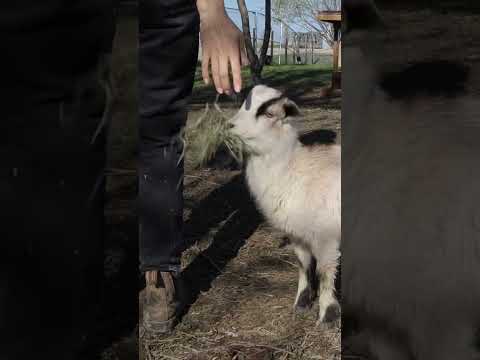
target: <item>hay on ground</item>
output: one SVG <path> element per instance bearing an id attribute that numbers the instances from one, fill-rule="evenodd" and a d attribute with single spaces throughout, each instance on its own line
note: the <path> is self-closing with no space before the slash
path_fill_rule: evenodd
<path id="1" fill-rule="evenodd" d="M 229 131 L 228 118 L 216 103 L 214 105 L 212 109 L 207 102 L 204 114 L 197 119 L 193 125 L 187 126 L 184 130 L 183 137 L 185 141 L 185 146 L 189 152 L 189 158 L 195 168 L 202 167 L 209 163 L 222 148 L 225 148 L 239 164 L 243 163 L 245 154 L 251 151 L 240 137 Z"/>

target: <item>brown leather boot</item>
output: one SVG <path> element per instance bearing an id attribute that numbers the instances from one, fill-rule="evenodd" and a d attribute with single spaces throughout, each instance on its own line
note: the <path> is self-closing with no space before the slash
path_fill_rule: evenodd
<path id="1" fill-rule="evenodd" d="M 174 277 L 172 273 L 156 271 L 147 271 L 145 275 L 146 277 L 146 285 L 143 296 L 143 307 L 142 312 L 143 318 L 142 322 L 145 330 L 157 334 L 163 334 L 171 332 L 177 322 L 182 306 L 180 281 Z"/>

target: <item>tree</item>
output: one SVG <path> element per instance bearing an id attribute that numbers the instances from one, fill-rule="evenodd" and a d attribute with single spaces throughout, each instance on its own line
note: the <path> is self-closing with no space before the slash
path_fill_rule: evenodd
<path id="1" fill-rule="evenodd" d="M 332 47 L 334 40 L 334 31 L 332 25 L 318 20 L 317 17 L 319 11 L 341 11 L 341 0 L 273 0 L 273 14 L 285 22 L 292 23 L 303 26 L 310 30 L 315 31 Z"/>
<path id="2" fill-rule="evenodd" d="M 258 84 L 261 80 L 261 74 L 266 58 L 270 40 L 271 26 L 271 0 L 265 0 L 265 28 L 262 45 L 260 53 L 260 57 L 258 57 L 252 43 L 252 39 L 250 31 L 250 27 L 248 10 L 245 3 L 245 0 L 237 0 L 238 5 L 242 21 L 242 27 L 245 40 L 246 51 L 250 65 L 250 70 L 254 84 Z"/>

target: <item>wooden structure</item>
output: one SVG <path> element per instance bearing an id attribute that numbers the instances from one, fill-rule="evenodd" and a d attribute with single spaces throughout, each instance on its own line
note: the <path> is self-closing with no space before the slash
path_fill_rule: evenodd
<path id="1" fill-rule="evenodd" d="M 340 45 L 339 37 L 340 33 L 342 17 L 341 15 L 341 11 L 320 11 L 317 16 L 317 20 L 330 23 L 333 25 L 334 33 L 333 56 L 333 62 L 332 85 L 332 89 L 337 89 L 341 88 L 341 73 L 339 61 Z"/>

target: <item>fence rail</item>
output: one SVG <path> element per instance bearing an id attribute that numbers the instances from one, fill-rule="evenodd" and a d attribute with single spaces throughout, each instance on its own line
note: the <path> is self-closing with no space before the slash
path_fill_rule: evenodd
<path id="1" fill-rule="evenodd" d="M 306 30 L 304 31 L 297 31 L 291 26 L 280 19 L 272 16 L 272 31 L 270 35 L 269 56 L 268 60 L 273 64 L 312 64 L 329 62 L 332 52 L 330 47 L 318 33 Z M 261 12 L 257 11 L 249 11 L 249 15 L 250 31 L 252 35 L 252 40 L 256 53 L 259 54 L 263 42 L 264 32 L 265 15 Z M 226 11 L 234 23 L 241 29 L 241 16 L 238 9 L 230 7 L 226 7 Z"/>

